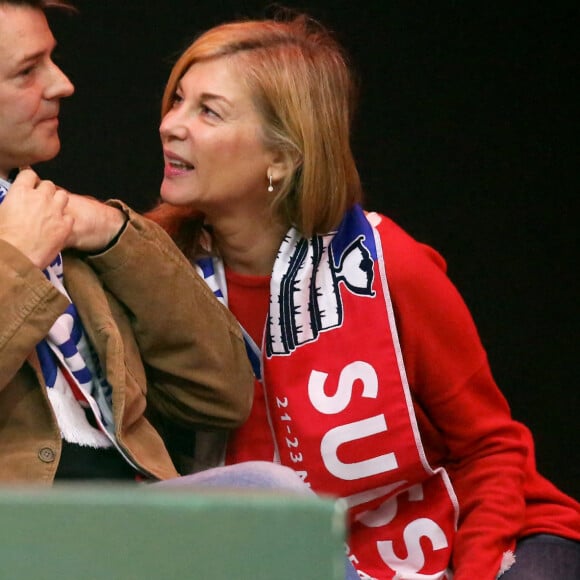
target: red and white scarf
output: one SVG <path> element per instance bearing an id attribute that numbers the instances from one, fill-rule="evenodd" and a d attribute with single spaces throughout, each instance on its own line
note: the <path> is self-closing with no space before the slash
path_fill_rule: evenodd
<path id="1" fill-rule="evenodd" d="M 399 344 L 382 251 L 380 217 L 377 213 L 366 216 L 359 206 L 350 211 L 336 233 L 305 239 L 292 228 L 281 245 L 272 274 L 269 312 L 261 358 L 249 339 L 249 356 L 262 362 L 256 373 L 263 389 L 269 430 L 255 413 L 233 436 L 226 462 L 270 458 L 293 468 L 315 492 L 342 497 L 348 506 L 349 530 L 348 555 L 362 578 L 413 580 L 451 578 L 448 569 L 457 522 L 458 503 L 445 470 L 429 467 L 421 442 Z M 200 264 L 200 270 L 214 291 L 226 301 L 222 264 L 216 259 Z"/>

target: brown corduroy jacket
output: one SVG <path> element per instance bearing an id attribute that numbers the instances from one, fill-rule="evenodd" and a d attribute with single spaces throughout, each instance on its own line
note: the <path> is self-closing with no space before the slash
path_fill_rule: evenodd
<path id="1" fill-rule="evenodd" d="M 117 442 L 145 474 L 155 479 L 167 479 L 178 475 L 164 442 L 147 417 L 153 415 L 181 429 L 231 429 L 244 421 L 250 411 L 253 389 L 253 377 L 237 322 L 219 302 L 161 228 L 133 212 L 120 202 L 111 201 L 130 217 L 127 226 L 114 246 L 97 256 L 64 251 L 64 284 L 78 311 L 88 338 L 95 349 L 113 393 L 113 408 Z M 0 483 L 23 482 L 49 485 L 53 482 L 61 451 L 60 432 L 48 398 L 35 348 L 68 305 L 68 301 L 25 256 L 9 244 L 0 240 Z"/>

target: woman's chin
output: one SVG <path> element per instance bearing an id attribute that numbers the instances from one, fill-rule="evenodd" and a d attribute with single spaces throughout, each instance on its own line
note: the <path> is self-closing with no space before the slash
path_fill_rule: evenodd
<path id="1" fill-rule="evenodd" d="M 173 184 L 169 184 L 164 180 L 161 185 L 160 190 L 160 196 L 163 201 L 170 204 L 178 206 L 190 204 L 192 200 L 185 195 L 183 191 L 179 191 L 179 189 L 174 187 Z"/>

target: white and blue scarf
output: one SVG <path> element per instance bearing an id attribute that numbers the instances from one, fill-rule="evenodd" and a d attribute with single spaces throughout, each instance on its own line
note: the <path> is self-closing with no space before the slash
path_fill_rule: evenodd
<path id="1" fill-rule="evenodd" d="M 63 284 L 63 268 L 62 257 L 59 253 L 55 259 L 43 272 L 47 278 L 70 302 L 65 312 L 55 321 L 46 338 L 37 345 L 36 349 L 49 398 L 57 418 L 62 437 L 69 442 L 84 446 L 99 448 L 115 446 L 111 388 L 103 374 L 97 356 L 86 337 L 80 318 Z M 9 181 L 0 178 L 0 204 L 4 199 L 11 185 Z M 93 414 L 99 428 L 92 427 L 87 417 L 86 410 Z"/>

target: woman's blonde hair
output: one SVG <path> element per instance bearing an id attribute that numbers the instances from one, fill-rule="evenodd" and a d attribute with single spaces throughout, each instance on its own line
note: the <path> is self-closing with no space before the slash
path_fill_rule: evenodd
<path id="1" fill-rule="evenodd" d="M 191 66 L 197 62 L 224 57 L 232 59 L 240 78 L 248 87 L 256 108 L 263 122 L 261 129 L 265 146 L 284 155 L 295 170 L 277 185 L 272 207 L 278 216 L 307 236 L 332 230 L 339 224 L 346 210 L 362 198 L 360 180 L 350 146 L 350 132 L 355 99 L 355 87 L 343 50 L 327 30 L 303 14 L 284 20 L 238 21 L 217 26 L 200 35 L 184 52 L 173 67 L 164 93 L 161 112 L 164 116 L 171 108 L 179 81 Z M 182 208 L 171 208 L 162 203 L 152 215 L 177 238 L 183 226 L 196 213 Z"/>

